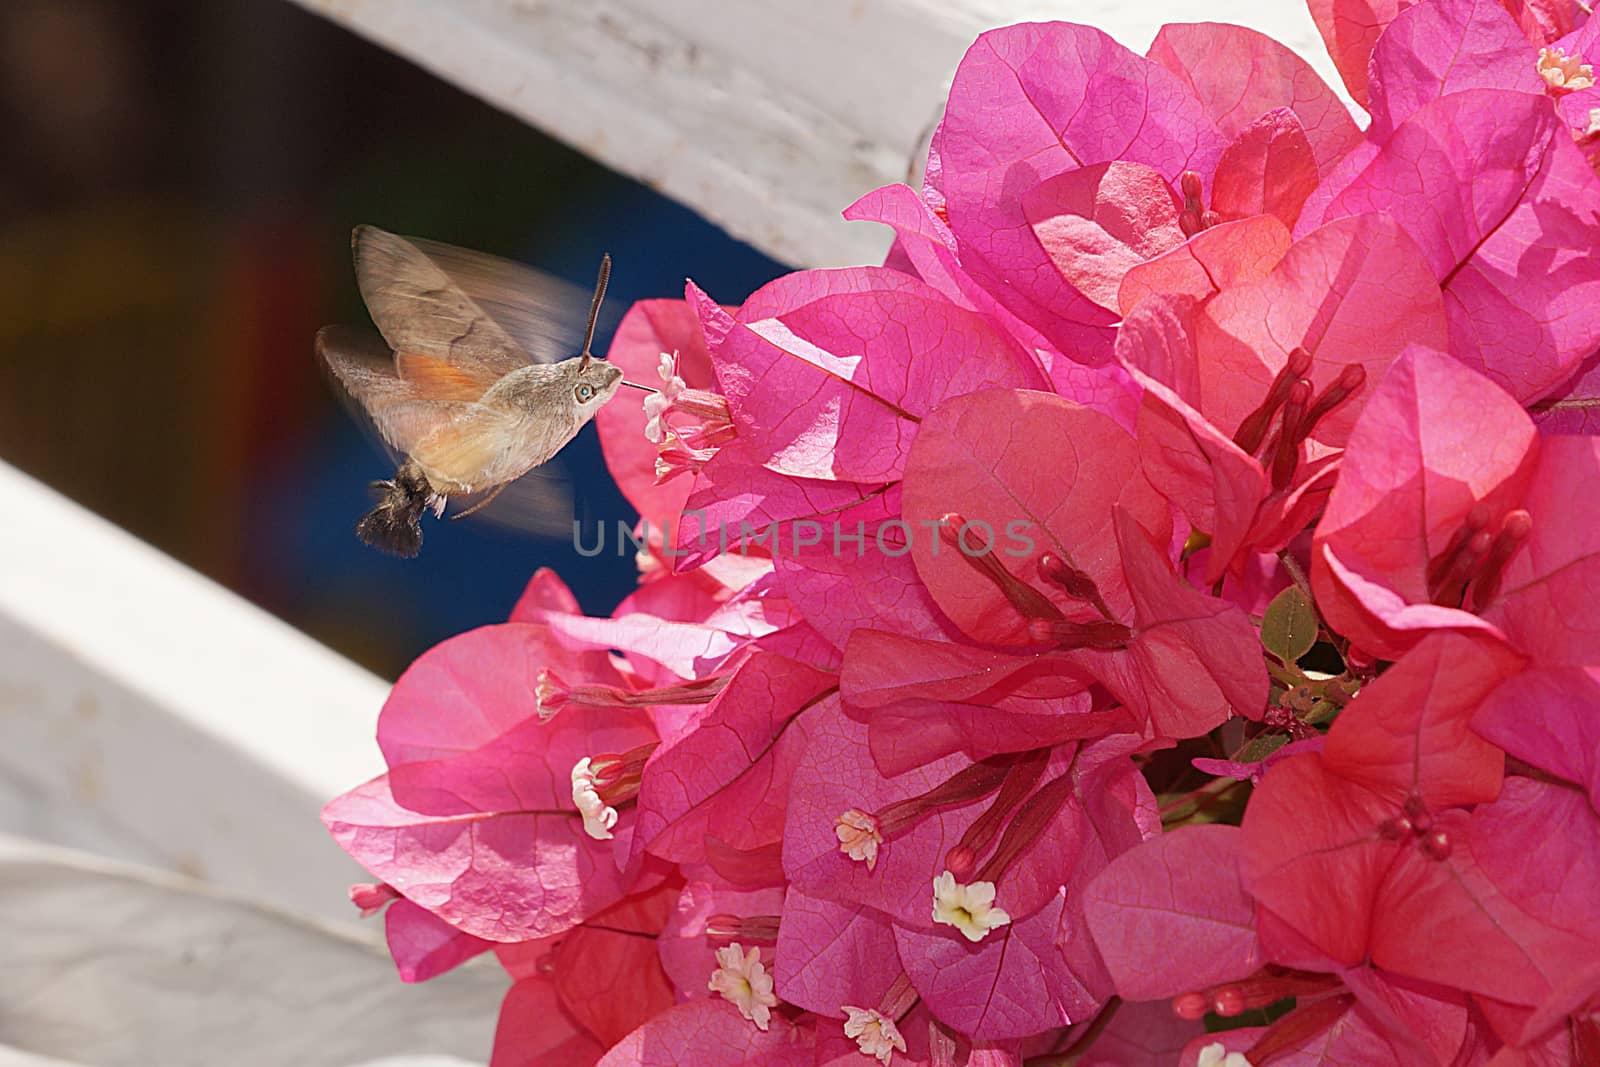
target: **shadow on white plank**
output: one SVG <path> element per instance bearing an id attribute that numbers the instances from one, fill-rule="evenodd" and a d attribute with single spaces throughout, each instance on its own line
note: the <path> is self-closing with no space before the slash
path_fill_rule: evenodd
<path id="1" fill-rule="evenodd" d="M 94 1067 L 216 1067 L 350 1067 L 386 1056 L 423 1057 L 416 1067 L 444 1067 L 426 1055 L 486 1060 L 506 977 L 492 962 L 479 961 L 421 986 L 401 984 L 375 934 L 310 920 L 175 876 L 0 836 L 0 1046 Z"/>
<path id="2" fill-rule="evenodd" d="M 325 801 L 383 770 L 373 733 L 387 684 L 287 625 L 12 468 L 0 464 L 0 496 L 8 505 L 0 528 L 0 830 L 186 873 L 298 911 L 346 920 L 353 918 L 344 887 L 365 877 L 331 841 L 318 819 Z"/>

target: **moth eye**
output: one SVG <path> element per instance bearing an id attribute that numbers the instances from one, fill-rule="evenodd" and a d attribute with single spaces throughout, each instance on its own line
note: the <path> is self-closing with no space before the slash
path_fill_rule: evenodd
<path id="1" fill-rule="evenodd" d="M 577 386 L 575 390 L 575 396 L 580 403 L 586 402 L 593 398 L 595 392 L 593 387 L 586 382 Z"/>

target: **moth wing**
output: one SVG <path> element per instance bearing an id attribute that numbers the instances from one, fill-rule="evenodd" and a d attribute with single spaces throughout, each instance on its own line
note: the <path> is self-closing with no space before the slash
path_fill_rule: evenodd
<path id="1" fill-rule="evenodd" d="M 395 459 L 461 414 L 468 405 L 461 398 L 426 394 L 416 383 L 399 376 L 394 355 L 380 335 L 370 330 L 330 325 L 317 333 L 316 348 L 320 364 L 336 386 L 336 392 L 359 423 L 376 435 Z"/>
<path id="2" fill-rule="evenodd" d="M 571 536 L 576 510 L 570 478 L 556 458 L 503 485 L 499 492 L 468 517 L 463 512 L 478 507 L 478 501 L 466 500 L 461 503 L 461 511 L 451 517 L 490 524 L 545 538 L 566 538 Z"/>
<path id="3" fill-rule="evenodd" d="M 547 363 L 577 355 L 584 335 L 591 292 L 516 262 L 428 240 L 400 236 L 366 225 L 354 232 L 353 245 L 358 283 L 376 325 L 395 350 L 446 361 L 487 386 L 530 362 Z"/>

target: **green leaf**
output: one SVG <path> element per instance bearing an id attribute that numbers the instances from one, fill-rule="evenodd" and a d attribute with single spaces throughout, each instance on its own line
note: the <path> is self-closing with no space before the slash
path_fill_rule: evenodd
<path id="1" fill-rule="evenodd" d="M 1316 642 L 1318 627 L 1315 611 L 1298 586 L 1291 585 L 1276 596 L 1267 607 L 1261 626 L 1261 641 L 1264 647 L 1286 664 L 1293 664 L 1310 650 Z"/>
<path id="2" fill-rule="evenodd" d="M 1264 733 L 1248 741 L 1233 758 L 1236 762 L 1247 763 L 1259 762 L 1289 742 L 1290 736 L 1284 733 Z"/>

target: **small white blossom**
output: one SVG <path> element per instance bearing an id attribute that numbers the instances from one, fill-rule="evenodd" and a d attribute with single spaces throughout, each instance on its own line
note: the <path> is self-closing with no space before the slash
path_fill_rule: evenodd
<path id="1" fill-rule="evenodd" d="M 743 1016 L 755 1023 L 759 1030 L 768 1031 L 770 1024 L 770 1009 L 779 1003 L 773 991 L 774 985 L 772 976 L 767 973 L 759 958 L 759 950 L 753 947 L 744 953 L 739 943 L 735 942 L 717 950 L 715 955 L 719 965 L 710 978 L 708 988 L 736 1006 Z"/>
<path id="2" fill-rule="evenodd" d="M 676 374 L 677 354 L 661 353 L 658 373 L 665 384 L 661 391 L 646 396 L 643 402 L 644 409 L 647 419 L 644 433 L 648 440 L 658 445 L 663 444 L 668 432 L 663 420 L 678 397 L 687 387 L 683 379 Z"/>
<path id="3" fill-rule="evenodd" d="M 1593 67 L 1583 61 L 1582 57 L 1576 54 L 1568 56 L 1561 47 L 1545 47 L 1540 49 L 1537 65 L 1537 70 L 1550 90 L 1558 92 L 1571 92 L 1590 88 L 1596 83 Z"/>
<path id="4" fill-rule="evenodd" d="M 848 1017 L 844 1025 L 845 1035 L 856 1040 L 859 1050 L 865 1055 L 875 1057 L 883 1065 L 889 1064 L 893 1049 L 905 1053 L 907 1046 L 894 1021 L 875 1010 L 843 1005 Z"/>
<path id="5" fill-rule="evenodd" d="M 1199 1054 L 1196 1067 L 1252 1067 L 1251 1063 L 1242 1053 L 1234 1052 L 1228 1052 L 1223 1044 L 1218 1041 L 1202 1048 Z"/>
<path id="6" fill-rule="evenodd" d="M 882 838 L 877 821 L 872 815 L 853 808 L 838 816 L 835 831 L 840 844 L 840 851 L 853 860 L 865 862 L 869 871 L 874 870 Z"/>
<path id="7" fill-rule="evenodd" d="M 992 929 L 1011 923 L 1010 915 L 994 905 L 996 890 L 993 882 L 981 881 L 963 885 L 957 882 L 953 874 L 946 870 L 933 880 L 934 900 L 932 916 L 934 921 L 956 927 L 971 942 L 980 942 Z"/>
<path id="8" fill-rule="evenodd" d="M 583 757 L 574 767 L 571 774 L 573 803 L 582 815 L 585 833 L 597 840 L 610 840 L 613 836 L 611 831 L 618 821 L 618 812 L 603 801 L 596 789 L 596 777 L 591 768 L 591 757 Z"/>

